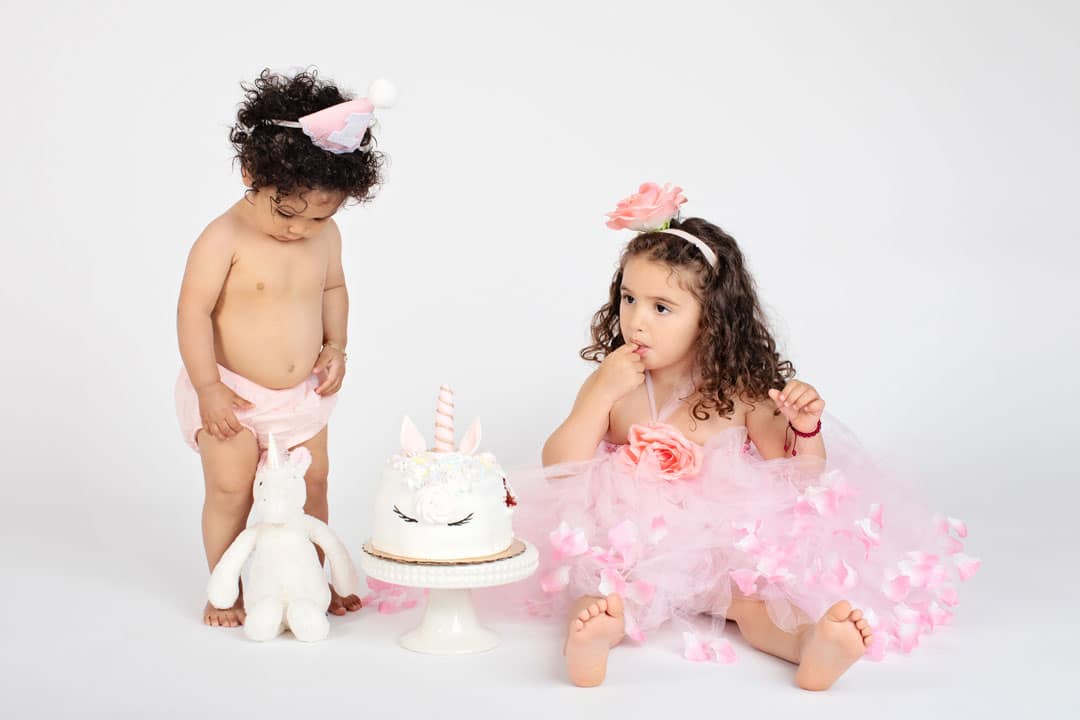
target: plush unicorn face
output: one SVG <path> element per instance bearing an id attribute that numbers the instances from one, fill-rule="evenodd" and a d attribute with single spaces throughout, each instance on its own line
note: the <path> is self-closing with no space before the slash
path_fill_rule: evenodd
<path id="1" fill-rule="evenodd" d="M 306 499 L 306 485 L 304 476 L 311 463 L 311 456 L 307 448 L 299 447 L 290 452 L 284 458 L 279 455 L 272 437 L 270 446 L 256 473 L 253 490 L 254 502 L 253 508 L 259 521 L 272 524 L 280 524 L 303 517 Z"/>

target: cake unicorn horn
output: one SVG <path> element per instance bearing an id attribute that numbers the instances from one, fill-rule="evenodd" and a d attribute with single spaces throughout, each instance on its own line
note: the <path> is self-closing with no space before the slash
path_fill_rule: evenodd
<path id="1" fill-rule="evenodd" d="M 435 452 L 453 452 L 455 439 L 454 434 L 454 403 L 453 392 L 449 385 L 444 384 L 440 387 L 436 407 L 435 434 Z"/>

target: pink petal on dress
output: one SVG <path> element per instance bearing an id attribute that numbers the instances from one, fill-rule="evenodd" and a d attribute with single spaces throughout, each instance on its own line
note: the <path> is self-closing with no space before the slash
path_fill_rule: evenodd
<path id="1" fill-rule="evenodd" d="M 955 561 L 958 572 L 961 580 L 965 581 L 974 575 L 978 571 L 981 566 L 981 560 L 966 555 L 962 553 L 958 553 L 953 556 Z"/>
<path id="2" fill-rule="evenodd" d="M 885 581 L 882 586 L 882 591 L 888 599 L 894 602 L 903 602 L 910 591 L 911 585 L 911 581 L 909 577 L 905 575 L 897 575 Z"/>
<path id="3" fill-rule="evenodd" d="M 560 524 L 558 528 L 549 534 L 549 539 L 558 557 L 573 557 L 584 554 L 589 548 L 584 531 L 580 529 L 572 530 L 565 521 Z"/>
<path id="4" fill-rule="evenodd" d="M 642 580 L 638 580 L 629 584 L 628 593 L 629 598 L 641 605 L 645 605 L 652 601 L 656 590 L 656 586 L 649 582 Z"/>
<path id="5" fill-rule="evenodd" d="M 756 590 L 756 583 L 759 573 L 751 569 L 738 569 L 729 572 L 729 575 L 736 584 L 742 594 L 746 596 L 752 595 Z"/>
<path id="6" fill-rule="evenodd" d="M 631 613 L 624 611 L 625 630 L 627 637 L 636 642 L 644 642 L 645 638 L 645 634 L 641 629 L 636 620 Z"/>
<path id="7" fill-rule="evenodd" d="M 946 585 L 942 590 L 939 596 L 940 600 L 947 605 L 954 607 L 959 604 L 959 599 L 957 589 L 950 585 Z"/>
<path id="8" fill-rule="evenodd" d="M 610 568 L 605 568 L 601 573 L 601 579 L 598 586 L 599 593 L 604 596 L 614 593 L 624 596 L 626 595 L 626 582 L 622 575 L 617 570 Z"/>
<path id="9" fill-rule="evenodd" d="M 946 521 L 949 529 L 956 533 L 959 538 L 967 538 L 967 528 L 966 523 L 958 519 L 949 516 Z"/>
<path id="10" fill-rule="evenodd" d="M 649 540 L 650 544 L 655 545 L 664 539 L 668 533 L 668 526 L 664 515 L 658 515 L 652 519 L 650 529 Z"/>
<path id="11" fill-rule="evenodd" d="M 879 503 L 870 504 L 869 517 L 880 531 L 883 527 L 883 508 Z"/>

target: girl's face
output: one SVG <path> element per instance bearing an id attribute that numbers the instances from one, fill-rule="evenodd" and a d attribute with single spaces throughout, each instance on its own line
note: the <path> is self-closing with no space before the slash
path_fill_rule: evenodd
<path id="1" fill-rule="evenodd" d="M 621 300 L 619 310 L 620 330 L 624 341 L 642 346 L 637 352 L 641 356 L 646 369 L 655 370 L 674 365 L 689 358 L 697 339 L 702 308 L 697 298 L 680 284 L 680 271 L 687 283 L 686 272 L 673 269 L 667 265 L 638 256 L 628 260 L 623 271 Z"/>
<path id="2" fill-rule="evenodd" d="M 262 188 L 251 196 L 254 205 L 252 214 L 255 225 L 263 233 L 280 242 L 295 242 L 309 239 L 320 233 L 345 200 L 342 192 L 332 192 L 316 189 L 312 189 L 282 198 L 279 202 L 275 200 L 276 190 L 272 188 Z"/>

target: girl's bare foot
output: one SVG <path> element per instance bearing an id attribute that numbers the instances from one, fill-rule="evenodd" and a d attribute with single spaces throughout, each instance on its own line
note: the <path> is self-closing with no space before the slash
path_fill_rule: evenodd
<path id="1" fill-rule="evenodd" d="M 861 610 L 853 610 L 849 602 L 841 600 L 829 608 L 821 619 L 811 628 L 807 630 L 801 646 L 799 667 L 796 673 L 796 682 L 800 688 L 810 690 L 826 690 L 853 664 L 862 656 L 872 640 L 872 632 Z"/>
<path id="2" fill-rule="evenodd" d="M 214 627 L 238 627 L 243 625 L 246 616 L 243 604 L 243 597 L 240 595 L 232 607 L 224 610 L 215 608 L 208 602 L 204 609 L 204 624 Z"/>
<path id="3" fill-rule="evenodd" d="M 587 603 L 579 613 L 571 619 L 564 651 L 566 657 L 568 673 L 572 683 L 580 687 L 591 687 L 599 685 L 605 678 L 609 649 L 619 643 L 625 632 L 625 622 L 623 614 L 623 602 L 619 594 L 611 594 L 604 598 L 585 599 Z"/>
<path id="4" fill-rule="evenodd" d="M 358 596 L 354 594 L 342 597 L 331 586 L 331 600 L 327 611 L 337 616 L 343 616 L 348 612 L 360 610 L 362 606 L 362 602 Z"/>

